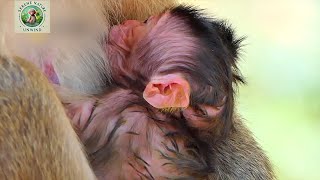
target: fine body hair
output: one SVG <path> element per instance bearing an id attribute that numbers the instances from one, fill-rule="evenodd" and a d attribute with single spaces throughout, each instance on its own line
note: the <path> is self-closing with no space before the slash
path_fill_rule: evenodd
<path id="1" fill-rule="evenodd" d="M 76 180 L 80 179 L 87 180 L 92 180 L 96 179 L 80 143 L 75 133 L 53 88 L 49 83 L 45 76 L 31 63 L 19 58 L 6 58 L 0 56 L 0 170 L 0 179 L 69 179 Z"/>

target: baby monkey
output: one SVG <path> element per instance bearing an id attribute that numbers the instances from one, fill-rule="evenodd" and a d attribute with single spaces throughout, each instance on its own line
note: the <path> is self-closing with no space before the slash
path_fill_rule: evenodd
<path id="1" fill-rule="evenodd" d="M 32 9 L 29 10 L 28 13 L 30 16 L 27 21 L 28 23 L 33 24 L 36 22 L 36 14 L 37 14 L 36 10 L 32 8 Z"/>
<path id="2" fill-rule="evenodd" d="M 103 179 L 184 179 L 195 178 L 208 179 L 215 171 L 213 147 L 215 142 L 232 128 L 232 121 L 234 105 L 234 83 L 243 81 L 237 70 L 236 63 L 241 40 L 234 37 L 233 30 L 223 22 L 205 17 L 201 12 L 191 7 L 179 6 L 168 10 L 159 15 L 153 16 L 144 22 L 129 20 L 120 25 L 115 26 L 111 29 L 106 49 L 112 71 L 113 85 L 112 89 L 104 94 L 92 96 L 79 96 L 72 98 L 63 98 L 65 92 L 60 91 L 62 100 L 73 123 L 78 130 L 79 137 L 84 144 L 93 168 L 98 178 Z"/>

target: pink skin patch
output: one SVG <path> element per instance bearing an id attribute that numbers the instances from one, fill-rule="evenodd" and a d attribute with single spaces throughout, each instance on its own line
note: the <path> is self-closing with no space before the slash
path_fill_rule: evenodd
<path id="1" fill-rule="evenodd" d="M 124 41 L 126 35 L 130 29 L 129 28 L 122 25 L 117 25 L 112 27 L 109 33 L 109 41 L 113 42 L 113 44 L 115 44 L 122 48 L 123 50 L 128 51 L 130 50 L 129 47 L 127 47 L 125 42 Z"/>
<path id="2" fill-rule="evenodd" d="M 109 33 L 109 40 L 120 47 L 124 50 L 128 52 L 131 50 L 134 45 L 152 29 L 160 18 L 162 16 L 151 16 L 148 20 L 148 21 L 144 23 L 136 20 L 127 20 L 121 24 L 112 27 Z"/>
<path id="3" fill-rule="evenodd" d="M 51 83 L 56 84 L 60 84 L 59 79 L 57 75 L 51 62 L 45 61 L 44 64 L 43 71 Z"/>
<path id="4" fill-rule="evenodd" d="M 128 20 L 123 23 L 124 24 L 117 25 L 112 27 L 109 34 L 109 40 L 124 50 L 128 52 L 129 52 L 137 41 L 146 34 L 147 29 L 146 24 L 143 23 L 139 21 L 133 20 Z"/>

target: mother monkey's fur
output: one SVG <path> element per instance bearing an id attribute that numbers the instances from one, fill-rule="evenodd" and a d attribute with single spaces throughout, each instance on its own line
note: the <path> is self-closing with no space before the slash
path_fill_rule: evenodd
<path id="1" fill-rule="evenodd" d="M 52 59 L 55 68 L 59 76 L 60 84 L 75 91 L 90 94 L 98 93 L 109 86 L 109 74 L 104 69 L 108 66 L 104 52 L 107 32 L 109 26 L 127 19 L 144 19 L 151 15 L 159 13 L 166 7 L 174 5 L 174 0 L 77 0 L 70 1 L 64 0 L 51 0 L 51 34 L 14 34 L 14 17 L 9 15 L 14 13 L 13 1 L 1 0 L 0 15 L 0 116 L 0 179 L 37 179 L 41 178 L 50 179 L 94 179 L 84 155 L 80 150 L 81 146 L 78 142 L 65 115 L 62 110 L 62 105 L 57 101 L 56 96 L 49 84 L 34 66 L 14 56 L 20 56 L 41 66 L 43 60 Z M 213 151 L 215 155 L 212 160 L 216 170 L 209 179 L 275 179 L 274 174 L 268 159 L 243 123 L 240 118 L 234 117 L 234 128 L 223 140 L 215 142 Z M 22 88 L 17 84 L 17 80 L 21 81 Z"/>

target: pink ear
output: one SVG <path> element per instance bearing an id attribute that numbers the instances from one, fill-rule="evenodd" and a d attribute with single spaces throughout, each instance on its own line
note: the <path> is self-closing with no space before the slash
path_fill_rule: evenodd
<path id="1" fill-rule="evenodd" d="M 187 107 L 189 106 L 190 98 L 190 86 L 189 84 L 181 75 L 177 74 L 168 74 L 170 75 L 152 77 L 152 79 L 147 85 L 144 91 L 143 96 L 146 101 L 154 107 L 159 108 L 183 107 Z"/>

